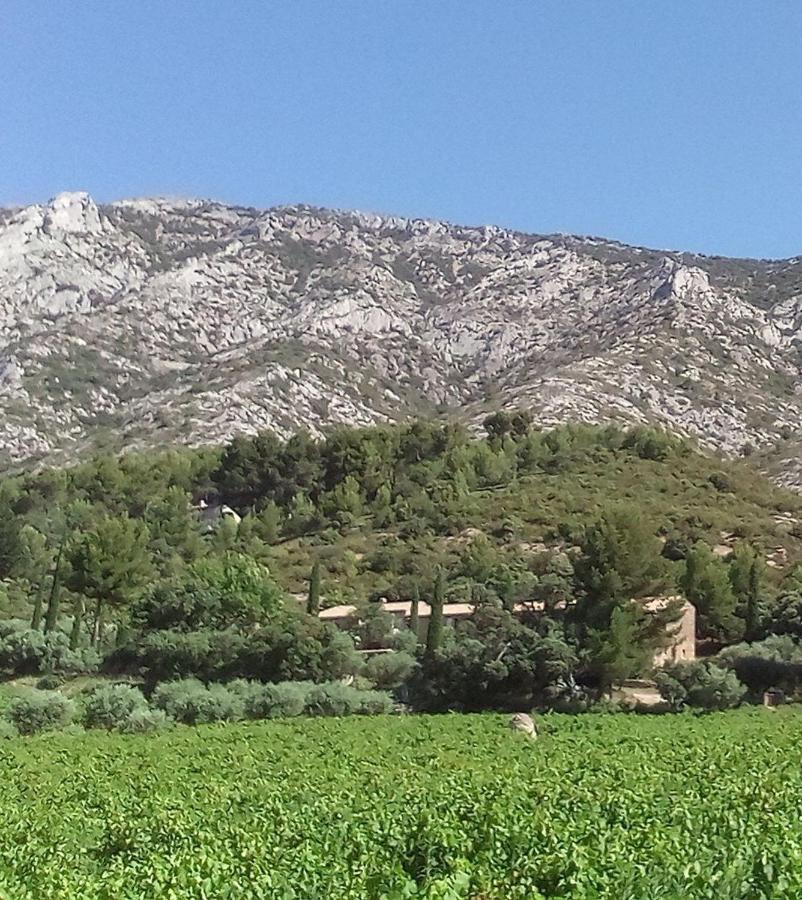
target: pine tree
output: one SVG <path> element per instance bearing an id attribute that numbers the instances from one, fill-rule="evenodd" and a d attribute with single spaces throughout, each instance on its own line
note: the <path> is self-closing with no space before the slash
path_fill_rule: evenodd
<path id="1" fill-rule="evenodd" d="M 95 606 L 92 639 L 93 645 L 97 643 L 102 632 L 104 615 L 107 607 L 121 608 L 127 605 L 143 588 L 153 573 L 148 547 L 149 533 L 145 523 L 127 516 L 103 518 L 91 531 L 85 533 L 69 547 L 70 576 L 69 583 L 70 589 L 94 600 Z"/>
<path id="2" fill-rule="evenodd" d="M 742 636 L 743 625 L 736 615 L 736 599 L 726 565 L 704 544 L 699 543 L 687 555 L 685 573 L 681 580 L 681 585 L 685 594 L 697 609 L 700 635 L 720 640 L 730 640 Z"/>
<path id="3" fill-rule="evenodd" d="M 430 659 L 441 645 L 443 637 L 443 610 L 445 599 L 446 576 L 443 567 L 438 567 L 431 604 L 431 610 L 426 642 L 426 654 Z"/>
<path id="4" fill-rule="evenodd" d="M 306 612 L 311 615 L 317 615 L 320 607 L 320 589 L 321 585 L 320 564 L 319 560 L 315 560 L 310 575 Z"/>

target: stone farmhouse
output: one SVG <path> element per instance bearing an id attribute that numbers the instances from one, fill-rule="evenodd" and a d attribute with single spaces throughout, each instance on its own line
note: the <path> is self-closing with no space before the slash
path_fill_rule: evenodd
<path id="1" fill-rule="evenodd" d="M 654 663 L 656 667 L 675 662 L 695 660 L 696 656 L 696 609 L 688 600 L 683 601 L 680 618 L 669 625 L 669 643 L 655 653 Z M 359 610 L 355 605 L 340 605 L 319 611 L 319 618 L 342 628 L 348 627 Z M 469 603 L 445 603 L 443 609 L 444 624 L 453 627 L 474 614 L 474 605 Z M 405 626 L 410 620 L 412 603 L 408 601 L 383 601 L 382 609 L 395 617 L 399 628 Z M 420 600 L 418 618 L 418 632 L 421 640 L 425 640 L 431 613 L 430 604 Z M 647 609 L 656 611 L 681 598 L 674 596 L 665 596 L 639 600 Z M 513 613 L 520 616 L 538 609 L 538 604 L 516 604 Z"/>

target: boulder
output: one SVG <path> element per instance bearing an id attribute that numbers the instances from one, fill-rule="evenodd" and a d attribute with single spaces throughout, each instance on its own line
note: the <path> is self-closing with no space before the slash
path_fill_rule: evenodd
<path id="1" fill-rule="evenodd" d="M 517 713 L 510 718 L 509 725 L 512 730 L 524 733 L 529 737 L 533 739 L 537 739 L 537 729 L 534 721 L 532 717 L 525 713 Z"/>

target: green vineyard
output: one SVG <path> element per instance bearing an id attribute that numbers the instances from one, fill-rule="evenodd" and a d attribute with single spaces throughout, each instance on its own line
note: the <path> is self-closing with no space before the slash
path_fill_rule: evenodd
<path id="1" fill-rule="evenodd" d="M 505 718 L 498 715 L 324 719 L 179 729 L 157 736 L 58 733 L 2 742 L 0 889 L 4 898 L 282 898 L 474 898 L 478 900 L 550 897 L 595 898 L 773 898 L 802 896 L 802 716 L 790 709 L 663 717 L 609 715 L 547 716 L 537 743 L 507 730 Z"/>

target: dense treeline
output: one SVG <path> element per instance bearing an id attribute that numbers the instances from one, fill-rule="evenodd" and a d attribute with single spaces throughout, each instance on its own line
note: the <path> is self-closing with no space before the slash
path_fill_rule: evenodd
<path id="1" fill-rule="evenodd" d="M 167 679 L 197 677 L 209 682 L 243 678 L 266 682 L 356 680 L 359 686 L 387 688 L 421 708 L 472 707 L 571 700 L 647 670 L 678 607 L 649 612 L 632 599 L 681 590 L 698 606 L 699 636 L 712 647 L 802 631 L 802 578 L 793 565 L 799 503 L 744 469 L 702 456 L 683 441 L 655 429 L 567 426 L 543 432 L 523 413 L 497 413 L 485 422 L 486 438 L 473 437 L 461 425 L 426 422 L 362 429 L 340 428 L 319 440 L 301 432 L 284 441 L 271 434 L 235 439 L 224 448 L 97 457 L 80 465 L 5 478 L 0 484 L 0 599 L 6 620 L 0 624 L 0 668 L 15 673 L 102 671 L 143 677 L 148 688 Z M 372 601 L 381 597 L 431 602 L 434 613 L 425 646 L 419 646 L 412 629 L 399 631 Z M 319 621 L 316 611 L 337 601 L 354 602 L 361 610 L 348 634 Z M 438 611 L 450 598 L 473 602 L 477 613 L 458 630 L 441 627 Z M 781 573 L 767 568 L 764 549 L 779 538 L 771 523 L 782 515 L 791 523 L 783 538 L 787 564 Z M 725 522 L 737 534 L 727 559 L 710 547 Z M 367 661 L 357 650 L 390 646 L 396 653 Z M 530 610 L 523 619 L 510 613 L 516 603 Z M 224 503 L 237 515 L 214 515 Z"/>

